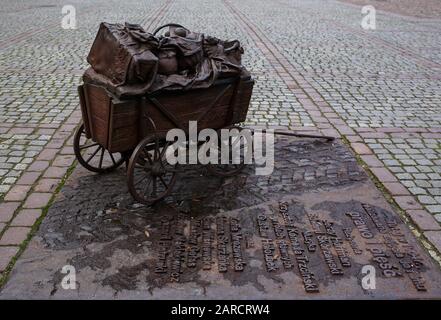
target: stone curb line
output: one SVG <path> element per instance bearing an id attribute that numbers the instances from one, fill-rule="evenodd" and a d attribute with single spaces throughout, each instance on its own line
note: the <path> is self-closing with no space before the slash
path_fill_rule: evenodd
<path id="1" fill-rule="evenodd" d="M 37 157 L 35 161 L 24 171 L 20 178 L 16 183 L 6 194 L 0 206 L 0 254 L 0 272 L 3 272 L 8 266 L 10 261 L 19 253 L 20 245 L 26 240 L 34 225 L 43 213 L 43 210 L 51 199 L 55 190 L 65 177 L 68 170 L 72 165 L 75 159 L 72 146 L 73 131 L 78 124 L 81 118 L 79 110 L 75 110 L 56 131 L 51 139 Z"/>

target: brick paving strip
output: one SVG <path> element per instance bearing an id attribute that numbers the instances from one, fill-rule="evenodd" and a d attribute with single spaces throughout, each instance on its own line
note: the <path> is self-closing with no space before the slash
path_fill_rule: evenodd
<path id="1" fill-rule="evenodd" d="M 3 49 L 7 48 L 11 46 L 15 45 L 20 42 L 30 38 L 40 33 L 46 32 L 49 29 L 57 25 L 59 23 L 57 22 L 58 23 L 53 23 L 47 26 L 47 27 L 35 29 L 33 30 L 20 33 L 0 41 L 0 50 Z"/>
<path id="2" fill-rule="evenodd" d="M 38 219 L 42 216 L 43 212 L 51 199 L 56 189 L 66 176 L 68 169 L 72 165 L 74 158 L 71 138 L 73 131 L 80 120 L 81 115 L 78 111 L 74 111 L 66 120 L 62 126 L 56 130 L 53 137 L 48 143 L 32 164 L 25 170 L 15 186 L 10 189 L 0 204 L 0 251 L 0 272 L 6 270 L 11 261 L 15 257 L 25 248 L 22 244 L 27 240 Z"/>
<path id="3" fill-rule="evenodd" d="M 430 243 L 422 242 L 429 248 L 429 252 L 439 261 L 439 257 L 433 250 L 433 246 L 439 255 L 441 251 L 441 228 L 439 224 L 434 218 L 418 201 L 384 164 L 378 158 L 363 140 L 367 138 L 396 137 L 402 138 L 409 137 L 419 137 L 441 139 L 441 133 L 439 129 L 413 128 L 359 128 L 352 129 L 345 122 L 290 62 L 257 25 L 236 8 L 232 2 L 223 0 L 223 2 L 242 27 L 250 36 L 272 65 L 276 71 L 299 100 L 312 119 L 321 134 L 330 135 L 346 139 L 353 150 L 360 158 L 371 172 L 385 188 L 395 203 L 406 213 L 405 218 L 409 218 L 423 234 L 425 239 Z M 402 52 L 408 57 L 415 58 L 421 63 L 428 64 L 427 59 L 414 55 L 409 51 L 401 51 L 400 48 L 395 48 L 398 52 Z M 429 66 L 440 66 L 436 62 Z"/>
<path id="4" fill-rule="evenodd" d="M 76 163 L 73 148 L 73 134 L 81 119 L 81 113 L 78 106 L 57 130 L 50 124 L 39 125 L 39 131 L 50 131 L 53 136 L 31 164 L 23 173 L 12 188 L 8 191 L 0 202 L 0 286 L 6 278 L 7 274 L 12 268 L 15 261 L 25 249 L 28 241 L 38 227 L 52 200 L 63 183 L 73 169 Z M 157 26 L 172 4 L 172 0 L 168 0 L 142 20 L 141 24 L 148 30 Z M 30 134 L 35 129 L 31 128 L 20 128 L 17 133 L 28 129 Z M 7 126 L 0 124 L 0 129 L 5 128 L 9 130 L 15 130 Z M 30 33 L 30 37 L 38 33 Z"/>

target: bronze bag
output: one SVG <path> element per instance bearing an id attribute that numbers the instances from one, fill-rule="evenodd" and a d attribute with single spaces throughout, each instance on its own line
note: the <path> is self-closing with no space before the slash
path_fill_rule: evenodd
<path id="1" fill-rule="evenodd" d="M 88 56 L 87 60 L 95 72 L 108 78 L 114 86 L 121 86 L 130 84 L 143 83 L 147 88 L 154 81 L 158 68 L 158 58 L 150 51 L 158 46 L 156 38 L 150 34 L 146 34 L 139 25 L 127 24 L 117 24 L 101 23 L 99 30 Z"/>

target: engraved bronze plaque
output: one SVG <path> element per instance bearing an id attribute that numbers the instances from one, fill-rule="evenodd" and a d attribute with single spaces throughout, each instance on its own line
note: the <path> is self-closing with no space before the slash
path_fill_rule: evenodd
<path id="1" fill-rule="evenodd" d="M 349 150 L 343 144 L 287 138 L 277 138 L 275 170 L 271 176 L 256 176 L 252 167 L 235 177 L 223 179 L 207 175 L 200 166 L 191 166 L 182 171 L 175 187 L 175 192 L 168 200 L 152 208 L 137 205 L 125 190 L 123 171 L 101 176 L 90 175 L 78 167 L 48 213 L 37 235 L 16 265 L 10 279 L 0 294 L 0 298 L 23 297 L 37 298 L 206 299 L 317 299 L 358 298 L 362 299 L 441 298 L 441 271 L 397 213 L 358 165 Z M 78 287 L 75 291 L 61 289 L 62 267 L 67 264 L 75 267 Z"/>
<path id="2" fill-rule="evenodd" d="M 385 208 L 365 195 L 362 187 L 350 191 L 359 193 L 359 201 L 338 193 L 312 193 L 297 197 L 286 197 L 277 201 L 214 215 L 191 216 L 180 214 L 166 214 L 152 218 L 150 238 L 152 255 L 148 262 L 150 273 L 148 281 L 156 291 L 170 292 L 169 296 L 192 297 L 190 292 L 182 293 L 180 288 L 192 288 L 196 286 L 202 288 L 213 297 L 238 298 L 243 294 L 248 298 L 320 298 L 407 297 L 439 297 L 441 287 L 439 273 L 430 271 L 434 267 L 401 220 L 390 208 Z M 375 283 L 366 283 L 363 288 L 363 277 L 371 275 L 368 270 L 374 270 Z M 335 201 L 337 194 L 341 201 Z"/>

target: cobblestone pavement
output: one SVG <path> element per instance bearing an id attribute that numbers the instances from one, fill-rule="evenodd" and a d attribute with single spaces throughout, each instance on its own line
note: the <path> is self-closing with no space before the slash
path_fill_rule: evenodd
<path id="1" fill-rule="evenodd" d="M 399 205 L 421 226 L 424 218 L 425 226 L 439 230 L 434 218 L 440 221 L 440 179 L 441 97 L 439 73 L 441 68 L 439 56 L 441 26 L 438 22 L 430 23 L 416 19 L 384 14 L 377 15 L 378 30 L 365 32 L 359 27 L 361 16 L 354 6 L 320 1 L 279 1 L 277 5 L 266 2 L 259 3 L 260 10 L 255 10 L 255 1 L 243 1 L 236 3 L 224 1 L 232 15 L 262 49 L 265 56 L 272 60 L 272 65 L 286 80 L 287 87 L 293 80 L 300 88 L 292 91 L 311 116 L 315 127 L 323 132 L 344 136 Z M 425 235 L 439 247 L 440 232 L 427 231 Z"/>
<path id="2" fill-rule="evenodd" d="M 360 28 L 361 15 L 360 7 L 335 1 L 303 0 L 252 1 L 198 0 L 190 2 L 181 0 L 146 1 L 132 0 L 123 2 L 98 0 L 92 3 L 82 0 L 57 2 L 46 0 L 16 2 L 10 0 L 2 2 L 0 27 L 0 200 L 0 272 L 8 269 L 12 258 L 22 251 L 20 245 L 29 237 L 35 223 L 46 209 L 55 190 L 71 167 L 74 160 L 70 136 L 80 120 L 76 87 L 87 64 L 85 58 L 100 21 L 128 21 L 143 24 L 148 31 L 163 23 L 174 22 L 223 38 L 239 38 L 246 49 L 245 63 L 256 79 L 256 85 L 246 125 L 278 127 L 308 132 L 319 132 L 344 138 L 399 206 L 403 209 L 427 240 L 441 251 L 441 216 L 441 111 L 441 24 L 439 20 L 422 19 L 377 12 L 377 30 L 365 31 Z M 76 31 L 61 29 L 61 8 L 63 4 L 75 5 L 78 24 Z"/>
<path id="3" fill-rule="evenodd" d="M 103 20 L 112 22 L 129 21 L 143 24 L 149 30 L 161 22 L 161 12 L 170 5 L 170 1 L 136 1 L 130 0 L 123 3 L 116 1 L 94 1 L 92 6 L 88 1 L 30 1 L 18 2 L 10 0 L 2 2 L 0 43 L 0 238 L 0 272 L 4 271 L 13 257 L 21 251 L 19 245 L 29 237 L 33 226 L 44 211 L 57 187 L 73 163 L 72 137 L 73 131 L 80 121 L 76 88 L 80 81 L 81 74 L 87 66 L 85 58 L 98 28 L 99 22 Z M 75 5 L 78 27 L 74 30 L 61 29 L 62 7 L 65 4 Z"/>

